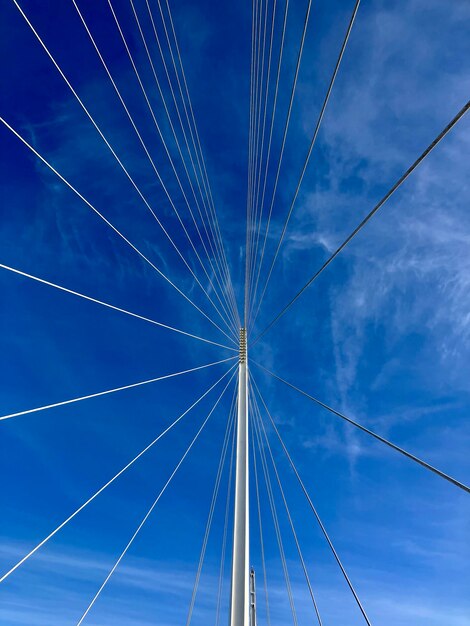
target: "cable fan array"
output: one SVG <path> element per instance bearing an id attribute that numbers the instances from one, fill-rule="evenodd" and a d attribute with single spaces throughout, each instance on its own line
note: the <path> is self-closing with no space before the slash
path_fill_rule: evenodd
<path id="1" fill-rule="evenodd" d="M 186 626 L 195 620 L 198 594 L 218 504 L 223 521 L 214 606 L 215 626 L 224 620 L 228 547 L 230 538 L 237 417 L 237 374 L 240 328 L 246 329 L 250 369 L 248 383 L 250 427 L 251 528 L 257 532 L 262 583 L 257 590 L 258 620 L 270 626 L 278 617 L 272 610 L 266 528 L 272 524 L 289 611 L 294 626 L 300 623 L 281 514 L 285 517 L 311 605 L 310 616 L 322 626 L 322 602 L 317 591 L 318 573 L 313 576 L 278 455 L 282 455 L 316 524 L 355 603 L 358 616 L 370 626 L 372 622 L 352 578 L 320 513 L 311 489 L 287 445 L 280 425 L 270 409 L 270 398 L 261 380 L 280 383 L 322 409 L 332 420 L 337 419 L 396 454 L 396 462 L 412 462 L 465 493 L 470 493 L 467 485 L 385 436 L 328 404 L 251 357 L 254 346 L 275 336 L 270 331 L 313 285 L 430 154 L 452 132 L 470 108 L 468 101 L 392 184 L 386 192 L 320 266 L 309 268 L 310 279 L 286 297 L 287 303 L 276 311 L 267 311 L 270 323 L 260 325 L 266 295 L 270 290 L 308 167 L 315 158 L 315 148 L 358 15 L 361 0 L 354 2 L 322 103 L 290 200 L 281 208 L 281 229 L 274 228 L 286 150 L 308 33 L 316 5 L 306 0 L 289 85 L 282 85 L 283 70 L 290 62 L 285 49 L 292 8 L 290 0 L 252 0 L 250 75 L 248 114 L 246 220 L 239 246 L 244 247 L 243 286 L 238 286 L 223 235 L 186 73 L 182 51 L 169 0 L 128 0 L 132 23 L 125 22 L 115 0 L 107 0 L 107 18 L 115 31 L 136 85 L 135 95 L 151 120 L 152 136 L 134 111 L 120 83 L 118 71 L 106 57 L 105 48 L 88 17 L 84 1 L 71 0 L 75 16 L 99 62 L 101 77 L 114 92 L 116 107 L 128 124 L 143 161 L 151 170 L 168 210 L 164 211 L 150 191 L 143 188 L 131 166 L 129 157 L 95 114 L 59 57 L 46 42 L 24 2 L 11 0 L 36 46 L 46 56 L 97 137 L 128 182 L 135 198 L 155 224 L 157 234 L 175 254 L 192 289 L 165 263 L 113 219 L 108 209 L 89 197 L 48 155 L 41 153 L 24 128 L 1 116 L 2 127 L 94 216 L 105 227 L 112 241 L 123 245 L 138 262 L 151 270 L 172 308 L 186 307 L 195 327 L 180 327 L 97 297 L 2 262 L 0 270 L 84 302 L 92 308 L 98 305 L 112 314 L 152 325 L 157 331 L 218 352 L 211 361 L 66 399 L 51 398 L 49 403 L 0 415 L 0 421 L 16 420 L 35 414 L 175 379 L 182 382 L 196 372 L 218 372 L 216 379 L 163 429 L 157 429 L 138 453 L 110 472 L 110 477 L 84 498 L 0 576 L 0 584 L 19 574 L 24 565 L 184 420 L 206 397 L 216 397 L 178 460 L 167 472 L 166 479 L 111 563 L 95 593 L 86 600 L 75 624 L 87 623 L 107 585 L 172 484 L 173 480 L 217 415 L 223 420 L 223 433 L 194 582 L 188 600 Z M 284 92 L 288 96 L 285 116 L 278 101 Z M 154 158 L 154 143 L 158 142 L 160 159 Z M 281 127 L 280 142 L 274 131 Z M 301 523 L 311 526 L 306 516 Z"/>

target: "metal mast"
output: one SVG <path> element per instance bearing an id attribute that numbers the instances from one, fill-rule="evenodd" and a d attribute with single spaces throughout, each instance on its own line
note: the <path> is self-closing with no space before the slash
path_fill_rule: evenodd
<path id="1" fill-rule="evenodd" d="M 235 492 L 234 521 L 230 615 L 229 626 L 249 626 L 250 613 L 249 566 L 249 497 L 248 412 L 247 383 L 247 359 L 246 328 L 240 328 L 240 347 L 239 370 L 238 403 L 236 459 Z"/>

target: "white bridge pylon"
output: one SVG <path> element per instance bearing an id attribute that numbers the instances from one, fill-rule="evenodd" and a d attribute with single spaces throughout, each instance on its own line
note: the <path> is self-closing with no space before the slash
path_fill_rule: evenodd
<path id="1" fill-rule="evenodd" d="M 240 345 L 237 427 L 234 520 L 230 617 L 229 626 L 250 626 L 250 580 L 249 557 L 249 459 L 248 448 L 249 436 L 247 380 L 248 371 L 246 333 L 246 328 L 240 328 Z"/>

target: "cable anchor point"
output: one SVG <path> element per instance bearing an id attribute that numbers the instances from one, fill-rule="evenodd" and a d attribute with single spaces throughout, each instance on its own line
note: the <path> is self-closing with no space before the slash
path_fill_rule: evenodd
<path id="1" fill-rule="evenodd" d="M 242 363 L 246 363 L 247 357 L 247 353 L 246 332 L 246 328 L 240 328 L 240 332 L 239 353 L 239 362 Z"/>

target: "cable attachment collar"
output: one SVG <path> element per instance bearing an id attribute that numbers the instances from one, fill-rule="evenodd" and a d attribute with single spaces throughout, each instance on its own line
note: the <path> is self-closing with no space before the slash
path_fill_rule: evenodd
<path id="1" fill-rule="evenodd" d="M 244 328 L 240 328 L 240 334 L 239 355 L 239 362 L 242 363 L 246 363 L 247 357 L 246 331 L 246 329 Z"/>

